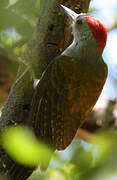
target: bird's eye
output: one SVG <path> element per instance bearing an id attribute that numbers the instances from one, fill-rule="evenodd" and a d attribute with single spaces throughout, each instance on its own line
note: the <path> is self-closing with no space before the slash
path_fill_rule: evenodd
<path id="1" fill-rule="evenodd" d="M 77 24 L 82 25 L 82 20 L 80 18 L 77 22 Z"/>

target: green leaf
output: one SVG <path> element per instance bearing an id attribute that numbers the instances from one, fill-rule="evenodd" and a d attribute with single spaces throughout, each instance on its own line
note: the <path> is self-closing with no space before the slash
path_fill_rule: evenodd
<path id="1" fill-rule="evenodd" d="M 12 126 L 14 127 L 10 127 L 5 130 L 2 135 L 2 143 L 3 147 L 10 156 L 16 161 L 21 164 L 27 165 L 30 166 L 36 166 L 40 164 L 43 166 L 41 167 L 46 167 L 52 155 L 52 151 L 47 147 L 43 144 L 37 141 L 36 139 L 28 129 L 24 127 L 18 126 Z"/>

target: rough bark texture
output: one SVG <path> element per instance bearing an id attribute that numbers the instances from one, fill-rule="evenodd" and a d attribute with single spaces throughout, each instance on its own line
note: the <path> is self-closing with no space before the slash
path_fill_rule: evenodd
<path id="1" fill-rule="evenodd" d="M 40 78 L 43 72 L 47 66 L 54 57 L 58 55 L 68 46 L 71 41 L 71 35 L 69 30 L 68 24 L 65 26 L 68 22 L 64 16 L 60 9 L 59 4 L 63 4 L 79 12 L 87 12 L 90 0 L 50 0 L 43 0 L 42 4 L 39 19 L 32 39 L 29 43 L 24 59 L 24 64 L 20 65 L 16 80 L 13 85 L 7 101 L 2 111 L 2 115 L 0 119 L 0 130 L 2 130 L 9 125 L 20 124 L 24 124 L 27 122 L 27 118 L 30 111 L 30 105 L 32 97 L 34 91 L 33 86 L 33 79 L 36 78 L 36 79 Z M 24 167 L 19 165 L 15 162 L 11 160 L 9 156 L 4 152 L 1 147 L 0 154 L 0 174 L 9 174 L 9 179 L 14 180 L 23 180 L 31 174 L 32 169 Z"/>

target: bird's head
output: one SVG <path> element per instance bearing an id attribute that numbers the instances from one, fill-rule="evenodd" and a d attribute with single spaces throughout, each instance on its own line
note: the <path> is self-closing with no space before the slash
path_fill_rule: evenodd
<path id="1" fill-rule="evenodd" d="M 70 9 L 62 5 L 61 6 L 62 8 L 67 15 L 71 21 L 72 25 L 72 29 L 74 37 L 74 39 L 75 43 L 79 44 L 79 42 L 90 42 L 93 46 L 94 42 L 98 48 L 99 51 L 102 52 L 106 44 L 107 36 L 107 32 L 106 28 L 100 20 L 95 17 L 94 16 L 83 13 L 79 14 L 76 13 Z"/>

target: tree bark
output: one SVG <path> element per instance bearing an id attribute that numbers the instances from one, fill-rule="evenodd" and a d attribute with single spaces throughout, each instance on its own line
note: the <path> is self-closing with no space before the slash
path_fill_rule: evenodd
<path id="1" fill-rule="evenodd" d="M 69 30 L 68 21 L 60 9 L 60 4 L 65 5 L 78 12 L 87 12 L 90 0 L 73 0 L 75 1 L 69 0 L 50 0 L 43 0 L 41 7 L 39 18 L 32 40 L 28 44 L 28 46 L 23 60 L 21 61 L 23 62 L 20 66 L 16 79 L 11 90 L 7 101 L 3 108 L 2 113 L 0 120 L 0 129 L 1 131 L 5 128 L 10 125 L 22 124 L 26 124 L 28 119 L 28 114 L 29 116 L 31 102 L 34 90 L 33 85 L 33 79 L 39 79 L 46 68 L 53 58 L 60 54 L 70 43 L 72 37 Z M 0 173 L 8 175 L 11 180 L 23 180 L 27 178 L 33 170 L 33 169 L 25 167 L 19 165 L 9 157 L 1 147 L 0 152 Z"/>

